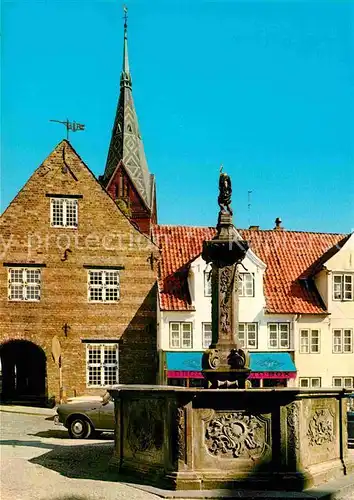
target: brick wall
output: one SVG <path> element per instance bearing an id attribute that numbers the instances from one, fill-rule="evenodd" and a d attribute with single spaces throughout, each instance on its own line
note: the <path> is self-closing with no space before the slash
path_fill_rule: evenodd
<path id="1" fill-rule="evenodd" d="M 62 141 L 35 172 L 1 217 L 0 225 L 2 262 L 0 268 L 0 343 L 13 339 L 27 339 L 44 349 L 47 360 L 47 397 L 59 396 L 59 371 L 52 358 L 51 349 L 53 336 L 58 336 L 62 349 L 62 362 L 63 384 L 66 396 L 103 391 L 86 387 L 85 340 L 97 340 L 112 339 L 119 341 L 120 383 L 155 383 L 156 376 L 156 273 L 151 264 L 151 255 L 158 255 L 157 249 L 148 238 L 134 228 L 103 189 L 67 141 Z M 44 264 L 41 273 L 41 300 L 37 302 L 16 302 L 8 300 L 8 270 L 2 263 Z M 120 277 L 120 300 L 116 303 L 88 303 L 87 270 L 84 266 L 121 266 Z M 80 195 L 78 225 L 76 229 L 50 227 L 50 198 L 46 194 Z M 63 328 L 64 324 L 69 326 L 66 337 Z"/>

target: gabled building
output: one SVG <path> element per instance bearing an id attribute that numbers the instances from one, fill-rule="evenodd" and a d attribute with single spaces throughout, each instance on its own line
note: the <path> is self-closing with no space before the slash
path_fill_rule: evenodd
<path id="1" fill-rule="evenodd" d="M 150 236 L 151 232 L 151 226 L 157 222 L 156 195 L 155 177 L 149 172 L 145 154 L 132 94 L 132 81 L 129 64 L 128 53 L 127 24 L 125 21 L 124 30 L 123 64 L 120 81 L 120 92 L 104 174 L 99 178 L 102 184 L 110 195 L 139 230 Z"/>
<path id="2" fill-rule="evenodd" d="M 132 96 L 132 83 L 128 60 L 127 25 L 125 21 L 124 30 L 123 65 L 120 82 L 120 94 L 104 174 L 98 181 L 67 140 L 62 141 L 37 169 L 0 218 L 0 227 L 3 245 L 0 272 L 0 359 L 2 367 L 2 382 L 1 397 L 12 401 L 60 399 L 84 393 L 100 393 L 107 386 L 117 383 L 155 383 L 157 367 L 156 356 L 156 263 L 159 253 L 150 236 L 152 224 L 156 223 L 156 193 L 154 177 L 149 173 Z"/>
<path id="3" fill-rule="evenodd" d="M 241 237 L 249 242 L 250 248 L 240 269 L 238 334 L 241 345 L 248 348 L 251 353 L 252 385 L 256 387 L 289 386 L 312 387 L 354 387 L 354 364 L 353 341 L 354 319 L 354 235 L 285 231 L 278 223 L 273 230 L 261 230 L 257 227 L 238 231 Z M 154 242 L 160 247 L 158 323 L 159 377 L 160 382 L 175 385 L 202 385 L 201 364 L 201 352 L 211 344 L 211 292 L 208 267 L 201 257 L 203 240 L 210 240 L 215 234 L 214 228 L 155 225 L 153 231 Z"/>
<path id="4" fill-rule="evenodd" d="M 17 401 L 57 400 L 78 394 L 102 392 L 103 387 L 116 383 L 154 383 L 156 371 L 156 273 L 151 264 L 158 251 L 154 244 L 133 225 L 104 189 L 70 144 L 64 139 L 40 165 L 1 216 L 0 227 L 3 245 L 0 272 L 0 355 L 2 367 L 2 398 Z"/>

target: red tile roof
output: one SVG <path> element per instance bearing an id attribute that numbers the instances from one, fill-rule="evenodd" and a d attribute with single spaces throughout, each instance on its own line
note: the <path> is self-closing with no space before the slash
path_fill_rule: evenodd
<path id="1" fill-rule="evenodd" d="M 264 291 L 266 299 L 266 309 L 268 313 L 286 313 L 325 314 L 326 310 L 311 278 L 314 270 L 318 270 L 323 261 L 323 257 L 326 252 L 334 253 L 333 247 L 340 248 L 348 238 L 348 235 L 340 234 L 303 232 L 280 230 L 245 230 L 239 229 L 240 235 L 249 242 L 250 247 L 253 251 L 267 266 L 264 280 Z M 159 267 L 159 294 L 161 310 L 194 310 L 190 300 L 187 279 L 190 262 L 200 255 L 202 248 L 203 241 L 212 238 L 215 234 L 215 228 L 160 225 L 155 225 L 153 229 L 153 240 L 161 248 L 161 259 Z"/>

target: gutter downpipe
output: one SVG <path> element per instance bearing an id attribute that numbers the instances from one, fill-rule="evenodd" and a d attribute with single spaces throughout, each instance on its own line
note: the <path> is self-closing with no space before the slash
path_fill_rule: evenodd
<path id="1" fill-rule="evenodd" d="M 292 322 L 293 326 L 292 331 L 293 329 L 293 343 L 294 353 L 293 358 L 294 356 L 293 362 L 294 360 L 295 367 L 297 370 L 296 361 L 296 353 L 295 355 L 298 345 L 297 347 L 296 339 L 295 335 L 297 334 L 296 326 L 297 322 L 301 317 L 301 314 L 298 313 L 293 316 L 293 320 Z M 293 382 L 295 388 L 295 380 L 293 379 L 292 383 Z M 298 378 L 298 375 L 296 370 L 296 378 Z"/>

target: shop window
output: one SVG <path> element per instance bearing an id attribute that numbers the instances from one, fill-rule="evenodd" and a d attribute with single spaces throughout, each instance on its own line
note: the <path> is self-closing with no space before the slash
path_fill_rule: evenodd
<path id="1" fill-rule="evenodd" d="M 285 379 L 263 379 L 263 386 L 264 388 L 275 387 L 287 387 L 287 380 Z"/>

